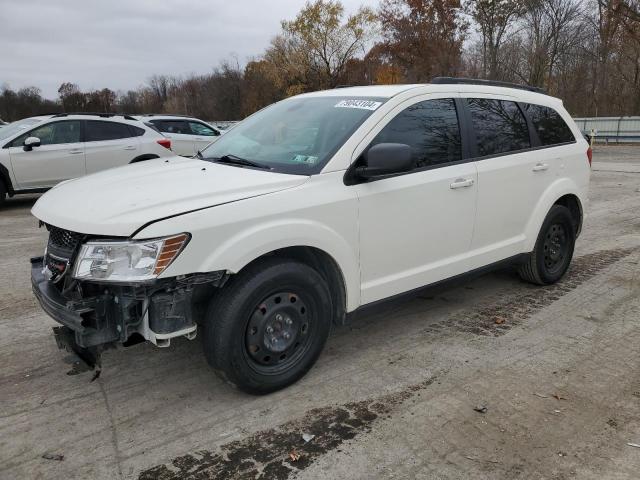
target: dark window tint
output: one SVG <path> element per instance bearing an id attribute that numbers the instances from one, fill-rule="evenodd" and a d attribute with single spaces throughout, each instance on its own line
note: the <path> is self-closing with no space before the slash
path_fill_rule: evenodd
<path id="1" fill-rule="evenodd" d="M 133 134 L 133 136 L 142 136 L 147 131 L 142 128 L 136 126 L 130 125 L 129 126 L 129 127 Z"/>
<path id="2" fill-rule="evenodd" d="M 558 113 L 551 108 L 543 106 L 529 104 L 525 107 L 531 119 L 540 139 L 542 145 L 545 146 L 576 141 L 570 129 Z"/>
<path id="3" fill-rule="evenodd" d="M 400 143 L 409 145 L 417 168 L 461 160 L 461 139 L 456 110 L 453 99 L 439 99 L 420 102 L 409 107 L 392 119 L 374 139 L 370 145 L 382 143 Z"/>
<path id="4" fill-rule="evenodd" d="M 40 127 L 34 129 L 22 135 L 14 140 L 11 145 L 15 147 L 23 145 L 25 139 L 29 137 L 36 137 L 40 139 L 42 145 L 64 144 L 69 143 L 76 143 L 80 142 L 80 121 L 73 120 L 48 123 Z"/>
<path id="5" fill-rule="evenodd" d="M 531 147 L 526 119 L 515 102 L 489 99 L 467 99 L 468 104 L 476 137 L 477 149 L 478 156 L 486 156 L 525 149 Z"/>
<path id="6" fill-rule="evenodd" d="M 190 135 L 192 134 L 191 130 L 187 121 L 179 120 L 154 120 L 150 121 L 163 133 L 184 134 Z"/>
<path id="7" fill-rule="evenodd" d="M 112 140 L 131 137 L 133 136 L 132 132 L 126 124 L 106 121 L 96 121 L 88 120 L 86 126 L 86 142 Z"/>

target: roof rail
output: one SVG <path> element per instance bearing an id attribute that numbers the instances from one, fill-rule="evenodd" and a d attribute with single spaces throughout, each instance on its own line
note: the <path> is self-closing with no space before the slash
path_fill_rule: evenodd
<path id="1" fill-rule="evenodd" d="M 539 87 L 524 85 L 501 81 L 467 78 L 445 77 L 436 77 L 431 80 L 431 84 L 457 84 L 476 85 L 493 86 L 518 89 L 544 94 L 548 94 L 545 90 Z"/>
<path id="2" fill-rule="evenodd" d="M 51 118 L 64 117 L 71 115 L 78 115 L 97 116 L 107 118 L 117 116 L 122 116 L 124 119 L 138 121 L 138 119 L 130 115 L 126 114 L 113 113 L 97 112 L 66 112 L 64 113 L 53 114 Z"/>
<path id="3" fill-rule="evenodd" d="M 195 118 L 194 116 L 182 114 L 161 113 L 150 113 L 146 114 L 141 114 L 141 116 L 145 116 L 149 117 L 158 116 L 179 117 L 190 118 Z"/>

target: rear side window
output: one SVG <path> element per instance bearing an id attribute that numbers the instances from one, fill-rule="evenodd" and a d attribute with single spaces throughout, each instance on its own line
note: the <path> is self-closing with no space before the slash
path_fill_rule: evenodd
<path id="1" fill-rule="evenodd" d="M 183 134 L 190 135 L 192 134 L 191 130 L 187 121 L 179 120 L 152 120 L 151 122 L 157 127 L 159 131 L 164 133 Z"/>
<path id="2" fill-rule="evenodd" d="M 105 121 L 97 121 L 89 120 L 86 124 L 86 142 L 97 141 L 103 141 L 127 138 L 134 136 L 128 125 L 120 123 Z"/>
<path id="3" fill-rule="evenodd" d="M 522 150 L 531 146 L 526 120 L 516 103 L 509 101 L 471 98 L 467 100 L 475 133 L 477 146 L 477 153 L 480 157 Z"/>
<path id="4" fill-rule="evenodd" d="M 548 146 L 565 143 L 574 142 L 575 138 L 569 127 L 558 113 L 553 108 L 538 105 L 526 104 L 525 108 L 537 132 L 543 146 Z"/>
<path id="5" fill-rule="evenodd" d="M 455 104 L 453 99 L 439 99 L 420 102 L 409 107 L 392 119 L 374 139 L 370 146 L 382 143 L 400 143 L 409 145 L 417 168 L 457 161 L 462 158 L 460 132 Z"/>
<path id="6" fill-rule="evenodd" d="M 132 132 L 134 137 L 135 136 L 142 136 L 147 131 L 142 128 L 136 126 L 130 125 L 129 124 L 129 128 Z"/>

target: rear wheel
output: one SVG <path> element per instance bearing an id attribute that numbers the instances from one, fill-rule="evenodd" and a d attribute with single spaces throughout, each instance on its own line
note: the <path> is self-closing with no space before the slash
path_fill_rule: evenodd
<path id="1" fill-rule="evenodd" d="M 256 394 L 264 394 L 286 387 L 301 378 L 313 365 L 320 354 L 330 332 L 333 308 L 328 286 L 320 274 L 308 266 L 294 261 L 275 259 L 259 263 L 231 278 L 210 305 L 203 330 L 204 352 L 209 363 L 222 378 L 245 392 Z"/>
<path id="2" fill-rule="evenodd" d="M 554 283 L 561 279 L 569 267 L 573 254 L 576 237 L 575 229 L 570 211 L 566 207 L 559 205 L 554 205 L 550 210 L 542 225 L 533 251 L 526 262 L 520 268 L 519 273 L 522 279 L 540 285 L 545 285 Z"/>

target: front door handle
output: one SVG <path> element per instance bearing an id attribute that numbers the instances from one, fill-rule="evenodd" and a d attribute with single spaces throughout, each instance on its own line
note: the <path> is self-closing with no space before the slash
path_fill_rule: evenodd
<path id="1" fill-rule="evenodd" d="M 546 163 L 539 163 L 535 165 L 532 170 L 533 172 L 546 171 L 549 167 L 550 166 Z"/>
<path id="2" fill-rule="evenodd" d="M 69 151 L 69 154 L 81 154 L 85 152 L 81 149 L 73 149 Z"/>
<path id="3" fill-rule="evenodd" d="M 474 180 L 472 179 L 459 178 L 454 181 L 454 182 L 450 184 L 450 188 L 453 189 L 466 188 L 470 187 L 474 184 Z"/>

